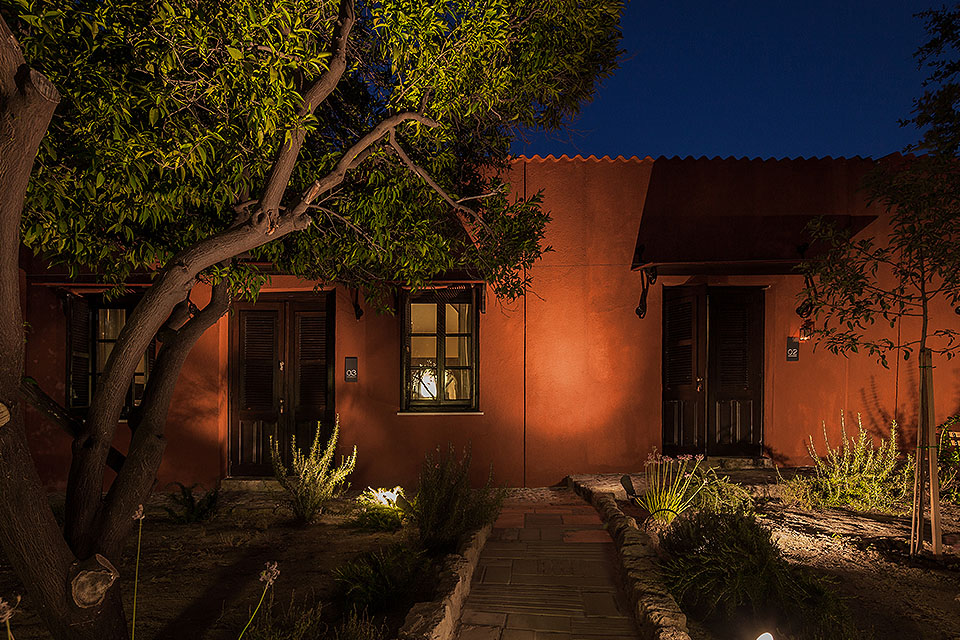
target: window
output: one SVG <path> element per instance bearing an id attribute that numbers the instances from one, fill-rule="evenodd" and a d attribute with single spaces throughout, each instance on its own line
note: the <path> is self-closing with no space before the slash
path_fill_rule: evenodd
<path id="1" fill-rule="evenodd" d="M 411 411 L 478 411 L 478 325 L 476 288 L 454 287 L 409 295 L 405 297 L 403 326 L 404 338 L 404 380 L 403 409 Z"/>
<path id="2" fill-rule="evenodd" d="M 71 296 L 68 301 L 68 349 L 67 370 L 69 408 L 81 411 L 88 409 L 97 383 L 129 314 L 137 300 L 127 298 L 106 302 L 99 296 Z M 155 345 L 153 340 L 137 366 L 121 416 L 126 419 L 132 408 L 140 404 L 154 359 Z"/>

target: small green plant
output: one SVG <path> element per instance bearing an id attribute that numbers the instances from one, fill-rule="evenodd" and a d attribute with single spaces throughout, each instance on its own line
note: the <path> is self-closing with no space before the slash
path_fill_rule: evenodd
<path id="1" fill-rule="evenodd" d="M 635 500 L 639 505 L 646 509 L 652 519 L 658 523 L 667 524 L 694 504 L 705 483 L 704 477 L 697 473 L 704 456 L 681 456 L 674 458 L 664 456 L 655 451 L 647 457 L 645 465 L 646 488 L 642 495 L 637 496 Z"/>
<path id="2" fill-rule="evenodd" d="M 477 529 L 494 520 L 499 512 L 505 495 L 505 490 L 494 488 L 492 466 L 487 482 L 483 488 L 475 490 L 470 487 L 470 450 L 466 449 L 463 456 L 458 460 L 454 447 L 450 445 L 446 455 L 442 455 L 438 446 L 436 458 L 428 454 L 421 468 L 417 495 L 412 503 L 401 496 L 397 498 L 397 504 L 417 523 L 420 543 L 429 554 L 441 554 L 454 550 L 467 533 Z"/>
<path id="3" fill-rule="evenodd" d="M 956 440 L 957 432 L 950 429 L 960 423 L 960 415 L 950 416 L 943 424 L 938 426 L 939 432 L 938 444 L 939 482 L 941 497 L 955 504 L 960 505 L 960 443 Z"/>
<path id="4" fill-rule="evenodd" d="M 403 495 L 403 488 L 398 486 L 391 489 L 380 488 L 376 489 L 368 488 L 358 496 L 357 501 L 359 511 L 349 524 L 353 526 L 372 531 L 397 531 L 402 527 L 403 511 L 397 503 L 397 498 Z"/>
<path id="5" fill-rule="evenodd" d="M 264 612 L 250 628 L 248 636 L 248 640 L 315 640 L 324 637 L 327 626 L 322 619 L 322 604 L 318 603 L 311 606 L 305 602 L 301 605 L 297 605 L 292 594 L 289 607 L 276 616 L 272 590 L 267 601 Z"/>
<path id="6" fill-rule="evenodd" d="M 708 624 L 721 627 L 726 631 L 757 620 L 773 621 L 779 628 L 789 630 L 793 637 L 812 640 L 830 640 L 855 637 L 845 605 L 835 595 L 825 580 L 788 564 L 773 541 L 770 531 L 761 525 L 753 514 L 692 510 L 676 519 L 660 538 L 662 557 L 661 568 L 666 584 L 683 609 Z"/>
<path id="7" fill-rule="evenodd" d="M 355 469 L 357 450 L 355 445 L 351 455 L 343 458 L 339 466 L 333 467 L 333 460 L 339 434 L 339 417 L 337 417 L 333 431 L 325 447 L 321 450 L 321 426 L 318 421 L 313 443 L 305 456 L 297 447 L 295 437 L 291 437 L 291 471 L 282 462 L 278 443 L 274 438 L 270 439 L 272 464 L 275 476 L 285 491 L 285 504 L 292 512 L 297 520 L 304 524 L 312 523 L 322 512 L 323 507 L 329 500 L 338 496 L 350 486 L 346 478 Z"/>
<path id="8" fill-rule="evenodd" d="M 175 523 L 182 524 L 204 522 L 210 519 L 217 511 L 219 498 L 219 488 L 215 488 L 205 492 L 198 496 L 194 491 L 201 485 L 197 484 L 187 486 L 179 482 L 173 482 L 179 489 L 179 493 L 171 493 L 168 497 L 174 507 L 163 507 Z"/>
<path id="9" fill-rule="evenodd" d="M 276 562 L 266 562 L 266 567 L 260 574 L 260 581 L 264 583 L 264 587 L 260 598 L 257 605 L 243 629 L 237 639 L 241 640 L 253 622 L 263 602 L 268 591 L 275 581 L 279 574 L 279 570 Z"/>
<path id="10" fill-rule="evenodd" d="M 329 636 L 330 640 L 382 640 L 387 637 L 387 632 L 386 628 L 376 624 L 367 614 L 352 610 L 341 623 L 334 627 L 332 632 Z"/>
<path id="11" fill-rule="evenodd" d="M 692 484 L 700 486 L 700 488 L 696 496 L 696 508 L 718 512 L 741 513 L 752 513 L 755 508 L 755 501 L 753 495 L 740 484 L 732 481 L 727 476 L 719 475 L 713 467 L 700 466 L 695 472 L 696 479 Z"/>
<path id="12" fill-rule="evenodd" d="M 397 599 L 411 591 L 426 567 L 426 562 L 421 553 L 402 544 L 397 545 L 362 554 L 334 571 L 338 591 L 345 601 L 368 613 L 378 613 L 393 605 Z"/>
<path id="13" fill-rule="evenodd" d="M 783 482 L 785 496 L 805 508 L 846 507 L 861 511 L 876 511 L 894 513 L 902 510 L 906 498 L 909 494 L 913 463 L 912 457 L 907 456 L 905 462 L 900 459 L 897 443 L 897 424 L 892 423 L 889 439 L 881 439 L 879 447 L 875 447 L 872 437 L 864 431 L 858 414 L 858 437 L 855 441 L 847 437 L 844 419 L 841 415 L 842 442 L 838 448 L 831 449 L 824 424 L 825 458 L 818 455 L 811 436 L 807 446 L 814 463 L 814 475 L 810 477 L 798 476 Z"/>

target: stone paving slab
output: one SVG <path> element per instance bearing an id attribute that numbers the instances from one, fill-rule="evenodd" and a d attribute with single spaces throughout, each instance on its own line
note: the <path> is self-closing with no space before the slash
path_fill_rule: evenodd
<path id="1" fill-rule="evenodd" d="M 634 640 L 639 637 L 627 597 L 619 590 L 614 546 L 595 510 L 570 491 L 557 491 L 550 503 L 511 500 L 506 503 L 483 550 L 463 612 L 457 640 Z"/>

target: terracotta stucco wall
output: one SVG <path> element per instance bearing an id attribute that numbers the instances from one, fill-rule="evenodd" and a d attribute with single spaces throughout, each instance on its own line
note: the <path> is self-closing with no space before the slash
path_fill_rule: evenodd
<path id="1" fill-rule="evenodd" d="M 527 317 L 525 346 L 527 365 L 527 484 L 534 486 L 557 483 L 567 474 L 583 472 L 616 472 L 639 468 L 646 454 L 659 442 L 660 371 L 658 301 L 652 301 L 647 322 L 641 322 L 634 312 L 641 289 L 639 274 L 630 270 L 639 223 L 652 163 L 650 159 L 625 161 L 544 159 L 526 162 L 525 187 L 528 195 L 543 189 L 545 207 L 552 215 L 545 242 L 555 248 L 532 270 L 532 292 L 526 297 Z"/>
<path id="2" fill-rule="evenodd" d="M 486 311 L 480 318 L 480 390 L 482 415 L 400 415 L 401 345 L 398 319 L 367 308 L 359 321 L 354 316 L 350 291 L 336 290 L 335 399 L 341 423 L 341 451 L 357 444 L 359 455 L 353 486 L 414 485 L 424 454 L 438 447 L 472 445 L 474 480 L 481 483 L 492 462 L 498 484 L 536 486 L 554 484 L 570 473 L 637 471 L 648 453 L 661 444 L 661 304 L 663 287 L 690 284 L 765 287 L 764 423 L 766 452 L 781 465 L 807 462 L 805 440 L 811 433 L 822 451 L 821 421 L 825 421 L 832 444 L 838 440 L 841 410 L 848 415 L 848 432 L 854 432 L 857 412 L 870 432 L 883 436 L 896 416 L 911 438 L 916 424 L 916 359 L 891 361 L 887 370 L 865 355 L 835 356 L 804 341 L 798 363 L 785 360 L 786 337 L 799 335 L 796 295 L 802 284 L 799 276 L 663 277 L 651 288 L 646 319 L 638 319 L 634 312 L 641 289 L 640 275 L 630 269 L 653 160 L 534 159 L 516 161 L 509 178 L 515 193 L 530 195 L 544 190 L 544 207 L 552 216 L 545 242 L 555 249 L 531 270 L 532 291 L 515 303 L 498 302 L 488 289 Z M 157 487 L 173 481 L 209 485 L 227 474 L 229 315 L 202 336 L 185 363 L 169 413 L 166 451 Z M 54 287 L 28 285 L 25 308 L 28 322 L 27 371 L 56 399 L 64 401 L 66 321 Z M 33 452 L 49 487 L 63 488 L 69 464 L 70 438 L 32 412 L 28 414 Z M 960 361 L 936 360 L 937 420 L 960 411 Z M 313 283 L 276 276 L 264 292 L 312 291 Z M 933 309 L 938 322 L 960 328 L 960 320 L 946 304 Z M 359 358 L 359 382 L 344 383 L 344 357 Z M 876 327 L 878 335 L 915 335 L 916 321 L 904 322 L 895 329 Z M 209 289 L 198 285 L 192 299 L 202 306 L 209 298 Z M 128 431 L 120 425 L 116 447 L 125 450 Z"/>

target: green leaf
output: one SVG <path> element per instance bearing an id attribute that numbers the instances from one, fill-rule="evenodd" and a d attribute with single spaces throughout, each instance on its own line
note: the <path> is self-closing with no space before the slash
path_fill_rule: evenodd
<path id="1" fill-rule="evenodd" d="M 230 57 L 234 60 L 239 60 L 243 58 L 243 54 L 240 50 L 233 47 L 228 46 L 226 49 Z"/>

